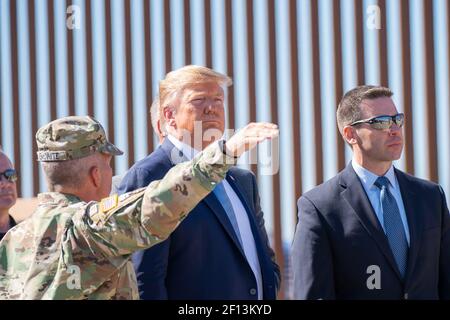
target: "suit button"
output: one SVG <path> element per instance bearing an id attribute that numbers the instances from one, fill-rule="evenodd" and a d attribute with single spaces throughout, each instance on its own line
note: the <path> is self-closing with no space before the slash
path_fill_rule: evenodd
<path id="1" fill-rule="evenodd" d="M 250 295 L 256 295 L 257 291 L 255 288 L 251 288 L 250 291 Z"/>
<path id="2" fill-rule="evenodd" d="M 404 299 L 407 300 L 408 298 L 408 293 L 405 293 L 404 295 Z"/>

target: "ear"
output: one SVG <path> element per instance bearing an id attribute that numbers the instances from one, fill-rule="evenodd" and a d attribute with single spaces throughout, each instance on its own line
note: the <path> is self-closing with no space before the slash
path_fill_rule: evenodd
<path id="1" fill-rule="evenodd" d="M 353 145 L 357 144 L 357 134 L 355 129 L 354 128 L 354 127 L 348 125 L 344 127 L 343 130 L 342 134 L 344 139 L 351 145 Z"/>
<path id="2" fill-rule="evenodd" d="M 175 109 L 171 106 L 165 106 L 163 109 L 163 113 L 165 120 L 165 121 L 169 127 L 174 127 L 176 130 L 176 126 L 175 113 L 176 115 Z"/>
<path id="3" fill-rule="evenodd" d="M 99 170 L 98 166 L 93 166 L 89 171 L 90 179 L 93 185 L 97 188 L 100 186 L 102 177 Z"/>
<path id="4" fill-rule="evenodd" d="M 166 134 L 162 129 L 161 121 L 159 119 L 156 124 L 157 126 L 158 135 L 161 137 L 165 137 L 166 135 Z"/>

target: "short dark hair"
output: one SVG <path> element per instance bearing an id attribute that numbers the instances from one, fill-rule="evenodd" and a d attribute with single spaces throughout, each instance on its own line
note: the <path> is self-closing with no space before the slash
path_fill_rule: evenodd
<path id="1" fill-rule="evenodd" d="M 343 97 L 340 102 L 336 113 L 336 117 L 339 130 L 342 134 L 345 126 L 359 120 L 362 120 L 361 116 L 362 112 L 360 105 L 361 101 L 365 99 L 374 99 L 382 97 L 390 97 L 394 94 L 390 89 L 382 86 L 366 85 L 362 85 L 348 91 Z"/>

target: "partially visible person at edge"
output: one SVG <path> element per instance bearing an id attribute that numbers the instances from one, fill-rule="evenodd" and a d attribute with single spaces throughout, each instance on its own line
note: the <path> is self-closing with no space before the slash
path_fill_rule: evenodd
<path id="1" fill-rule="evenodd" d="M 16 221 L 14 219 L 10 214 L 10 210 L 12 206 L 16 203 L 17 197 L 17 190 L 16 181 L 18 177 L 17 173 L 12 163 L 6 154 L 0 149 L 0 240 L 2 239 L 8 230 L 16 225 Z"/>

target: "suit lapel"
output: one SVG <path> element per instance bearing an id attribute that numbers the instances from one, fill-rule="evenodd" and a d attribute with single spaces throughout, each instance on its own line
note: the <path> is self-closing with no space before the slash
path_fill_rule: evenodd
<path id="1" fill-rule="evenodd" d="M 231 223 L 226 213 L 221 204 L 213 192 L 211 192 L 203 201 L 206 203 L 224 228 L 227 234 L 228 234 L 243 256 L 245 257 L 245 255 Z"/>
<path id="2" fill-rule="evenodd" d="M 355 214 L 363 226 L 369 234 L 375 241 L 380 250 L 383 254 L 400 280 L 402 279 L 394 258 L 387 239 L 380 223 L 372 207 L 365 191 L 358 177 L 354 171 L 350 163 L 343 172 L 339 183 L 344 187 L 344 190 L 341 194 L 342 196 L 352 208 Z"/>
<path id="3" fill-rule="evenodd" d="M 250 225 L 255 224 L 254 217 L 254 213 L 252 209 L 251 210 L 252 207 L 248 201 L 247 197 L 243 197 L 244 193 L 241 189 L 232 173 L 232 169 L 230 169 L 230 170 L 227 174 L 226 179 L 227 181 L 233 189 L 243 205 L 246 211 L 248 217 L 250 221 Z"/>
<path id="4" fill-rule="evenodd" d="M 396 169 L 395 171 L 397 179 L 399 184 L 403 202 L 406 214 L 410 236 L 410 246 L 408 256 L 408 262 L 405 280 L 406 285 L 411 277 L 420 247 L 420 242 L 422 230 L 420 227 L 422 224 L 420 220 L 421 218 L 419 214 L 415 214 L 414 208 L 416 208 L 415 203 L 416 196 L 411 184 L 407 179 L 407 176 L 402 172 Z"/>
<path id="5" fill-rule="evenodd" d="M 254 208 L 249 202 L 249 198 L 244 196 L 244 193 L 239 184 L 236 180 L 233 175 L 233 169 L 231 168 L 227 174 L 226 179 L 235 192 L 239 198 L 244 207 L 247 214 L 254 239 L 258 258 L 261 270 L 263 281 L 266 285 L 274 285 L 274 279 L 272 266 L 272 262 L 264 246 L 264 242 L 261 236 L 259 227 L 255 218 L 256 214 L 252 208 Z M 264 286 L 264 296 L 270 297 L 270 289 Z"/>
<path id="6" fill-rule="evenodd" d="M 244 192 L 236 181 L 235 177 L 233 175 L 231 168 L 227 174 L 226 179 L 236 194 L 239 198 L 244 208 L 248 218 L 250 227 L 251 227 L 256 246 L 259 251 L 259 247 L 258 244 L 261 243 L 259 233 L 255 219 L 255 213 L 250 204 L 248 198 L 244 196 Z M 258 256 L 262 255 L 258 251 Z"/>

